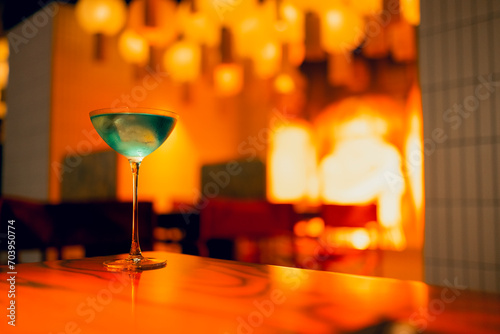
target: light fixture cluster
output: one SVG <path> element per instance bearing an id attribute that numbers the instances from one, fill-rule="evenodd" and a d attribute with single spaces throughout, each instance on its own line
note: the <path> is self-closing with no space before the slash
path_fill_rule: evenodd
<path id="1" fill-rule="evenodd" d="M 338 0 L 332 1 L 310 0 L 189 0 L 178 3 L 172 0 L 133 0 L 127 5 L 124 0 L 78 0 L 76 7 L 76 16 L 82 27 L 88 32 L 96 35 L 97 47 L 102 43 L 102 36 L 120 33 L 118 47 L 120 53 L 127 62 L 141 66 L 148 64 L 158 49 L 163 53 L 161 62 L 173 81 L 184 83 L 193 82 L 208 70 L 216 91 L 220 96 L 237 95 L 243 87 L 244 63 L 250 63 L 253 75 L 259 78 L 273 80 L 273 87 L 280 94 L 290 94 L 296 89 L 300 80 L 296 68 L 306 59 L 327 59 L 343 66 L 360 66 L 352 63 L 349 58 L 353 50 L 363 47 L 363 55 L 369 58 L 386 57 L 389 53 L 398 61 L 408 61 L 415 55 L 414 44 L 406 40 L 414 37 L 414 26 L 419 24 L 418 0 L 388 0 L 384 6 L 384 0 Z M 346 74 L 346 69 L 338 68 L 329 80 L 333 84 L 343 84 L 338 75 Z M 206 53 L 215 50 L 218 58 L 213 66 L 206 66 Z M 344 57 L 345 61 L 333 58 Z M 97 51 L 97 58 L 103 56 Z"/>

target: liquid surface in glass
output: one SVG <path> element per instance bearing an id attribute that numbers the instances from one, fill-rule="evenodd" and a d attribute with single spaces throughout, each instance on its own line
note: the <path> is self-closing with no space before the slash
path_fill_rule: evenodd
<path id="1" fill-rule="evenodd" d="M 142 158 L 148 155 L 158 148 L 167 138 L 172 131 L 177 119 L 168 116 L 140 113 L 111 113 L 109 114 L 101 114 L 91 117 L 91 121 L 99 134 L 109 146 L 119 153 L 129 158 Z"/>

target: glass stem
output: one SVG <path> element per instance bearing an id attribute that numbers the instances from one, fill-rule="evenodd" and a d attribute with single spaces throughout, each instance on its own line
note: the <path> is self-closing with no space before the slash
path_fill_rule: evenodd
<path id="1" fill-rule="evenodd" d="M 133 211 L 132 234 L 132 240 L 130 252 L 130 257 L 138 258 L 142 258 L 142 255 L 139 243 L 138 228 L 138 182 L 139 168 L 141 161 L 129 160 L 131 167 L 133 178 Z"/>

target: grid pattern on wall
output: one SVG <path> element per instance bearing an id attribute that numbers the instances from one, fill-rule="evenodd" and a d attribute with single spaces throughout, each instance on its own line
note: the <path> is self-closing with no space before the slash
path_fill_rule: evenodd
<path id="1" fill-rule="evenodd" d="M 30 23 L 34 28 L 33 17 L 29 17 L 7 33 L 10 45 L 9 67 L 9 80 L 6 93 L 7 99 L 7 111 L 5 123 L 5 131 L 3 159 L 3 184 L 2 195 L 40 200 L 48 200 L 49 150 L 50 130 L 51 84 L 51 75 L 50 71 L 52 58 L 51 48 L 52 40 L 52 19 L 48 19 L 45 25 L 38 24 L 34 31 L 26 28 Z"/>
<path id="2" fill-rule="evenodd" d="M 500 0 L 451 0 L 443 1 L 421 0 L 422 21 L 419 30 L 419 52 L 424 124 L 426 220 L 425 230 L 425 278 L 427 283 L 443 285 L 448 281 L 464 285 L 471 289 L 500 292 L 500 55 Z"/>

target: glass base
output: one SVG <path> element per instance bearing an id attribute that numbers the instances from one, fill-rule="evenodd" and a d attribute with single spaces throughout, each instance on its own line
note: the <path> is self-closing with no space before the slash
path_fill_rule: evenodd
<path id="1" fill-rule="evenodd" d="M 158 269 L 162 268 L 166 266 L 166 260 L 151 258 L 142 257 L 142 256 L 140 257 L 129 257 L 125 259 L 117 259 L 104 262 L 104 266 L 109 270 L 116 271 L 138 271 Z"/>

